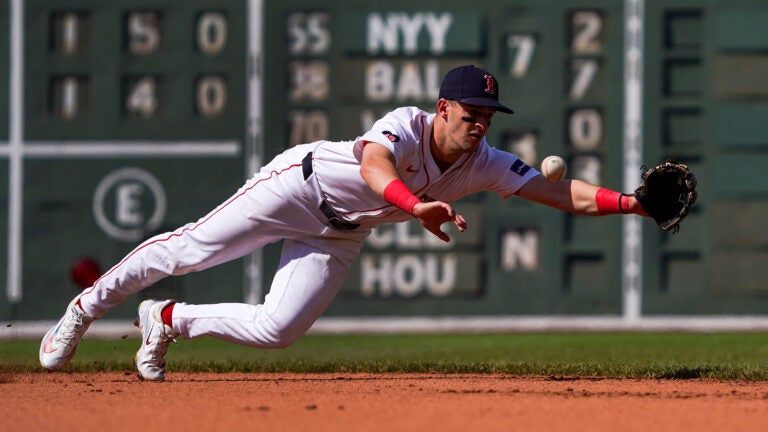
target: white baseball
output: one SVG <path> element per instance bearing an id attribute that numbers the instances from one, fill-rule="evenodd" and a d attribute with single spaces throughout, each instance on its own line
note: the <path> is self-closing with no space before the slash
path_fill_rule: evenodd
<path id="1" fill-rule="evenodd" d="M 567 167 L 563 158 L 554 154 L 543 159 L 541 163 L 541 173 L 550 181 L 556 182 L 562 180 L 565 176 L 567 172 Z"/>

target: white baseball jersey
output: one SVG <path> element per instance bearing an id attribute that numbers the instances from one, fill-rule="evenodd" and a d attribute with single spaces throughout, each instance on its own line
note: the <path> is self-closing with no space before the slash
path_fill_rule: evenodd
<path id="1" fill-rule="evenodd" d="M 342 142 L 321 141 L 294 147 L 277 156 L 250 179 L 230 198 L 198 221 L 149 239 L 135 249 L 84 292 L 80 301 L 86 313 L 98 318 L 131 295 L 170 275 L 179 275 L 202 270 L 243 256 L 271 242 L 284 241 L 279 267 L 263 304 L 255 305 L 236 303 L 194 305 L 177 302 L 173 312 L 173 328 L 186 338 L 208 335 L 246 345 L 267 348 L 287 346 L 304 334 L 332 301 L 352 266 L 370 229 L 379 223 L 403 221 L 411 217 L 373 192 L 362 178 L 359 171 L 364 141 L 378 142 L 389 148 L 395 156 L 397 170 L 407 186 L 419 197 L 450 202 L 477 191 L 493 191 L 507 198 L 538 173 L 512 154 L 492 148 L 485 142 L 472 154 L 464 155 L 442 174 L 430 154 L 430 137 L 434 116 L 416 108 L 400 108 L 390 113 L 374 124 L 372 129 L 354 141 Z M 331 225 L 325 202 L 342 218 L 361 225 L 355 229 L 340 229 Z"/>
<path id="2" fill-rule="evenodd" d="M 364 141 L 380 143 L 388 148 L 395 156 L 396 168 L 403 181 L 413 193 L 423 200 L 436 200 L 450 203 L 468 195 L 482 191 L 494 191 L 504 198 L 509 197 L 538 172 L 521 161 L 516 155 L 491 147 L 484 138 L 476 153 L 465 154 L 445 172 L 441 173 L 430 151 L 430 138 L 435 115 L 413 107 L 404 107 L 392 111 L 376 122 L 370 130 L 355 141 L 341 142 L 320 141 L 314 152 L 314 170 L 321 190 L 329 204 L 345 219 L 371 227 L 384 222 L 398 222 L 410 219 L 410 215 L 385 201 L 382 197 L 371 190 L 359 174 Z"/>

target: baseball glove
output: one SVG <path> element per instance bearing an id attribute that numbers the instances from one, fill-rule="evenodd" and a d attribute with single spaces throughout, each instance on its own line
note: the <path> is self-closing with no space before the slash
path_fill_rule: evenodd
<path id="1" fill-rule="evenodd" d="M 652 217 L 662 230 L 676 233 L 679 229 L 679 225 L 687 215 L 697 199 L 697 194 L 696 190 L 697 182 L 695 175 L 689 170 L 688 166 L 671 159 L 661 164 L 649 169 L 643 166 L 642 183 L 635 191 L 634 195 L 648 215 Z"/>

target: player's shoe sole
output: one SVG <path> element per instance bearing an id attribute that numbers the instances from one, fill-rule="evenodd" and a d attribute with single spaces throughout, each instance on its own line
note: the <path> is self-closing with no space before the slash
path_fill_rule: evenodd
<path id="1" fill-rule="evenodd" d="M 75 355 L 77 346 L 80 340 L 94 319 L 81 310 L 77 304 L 79 297 L 78 295 L 68 306 L 64 316 L 45 335 L 42 340 L 39 351 L 39 361 L 43 368 L 50 371 L 54 371 L 59 370 L 68 364 L 69 360 Z"/>

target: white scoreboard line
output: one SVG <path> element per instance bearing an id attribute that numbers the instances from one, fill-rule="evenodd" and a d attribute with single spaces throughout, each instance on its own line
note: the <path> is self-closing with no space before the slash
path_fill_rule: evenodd
<path id="1" fill-rule="evenodd" d="M 108 140 L 106 141 L 27 141 L 18 146 L 0 146 L 0 155 L 7 156 L 18 154 L 25 158 L 68 158 L 114 158 L 178 156 L 201 157 L 241 157 L 242 145 L 238 140 L 208 141 L 159 141 L 137 140 L 124 141 Z"/>
<path id="2" fill-rule="evenodd" d="M 21 301 L 22 247 L 22 223 L 23 163 L 21 151 L 23 136 L 24 121 L 23 114 L 25 110 L 23 94 L 24 85 L 23 74 L 23 61 L 24 37 L 23 10 L 24 2 L 20 0 L 13 0 L 10 6 L 11 10 L 10 53 L 11 60 L 9 85 L 10 91 L 9 142 L 8 146 L 9 170 L 9 185 L 8 248 L 7 255 L 8 259 L 6 291 L 8 300 L 12 303 L 17 303 Z"/>
<path id="3" fill-rule="evenodd" d="M 636 174 L 637 167 L 641 166 L 643 147 L 643 76 L 644 0 L 624 0 L 624 42 L 624 120 L 623 151 L 624 155 L 623 168 L 624 173 L 623 190 L 634 191 L 639 185 L 639 178 Z M 639 319 L 642 313 L 642 249 L 642 228 L 641 217 L 632 215 L 623 217 L 622 222 L 622 313 L 625 320 L 633 322 Z"/>

